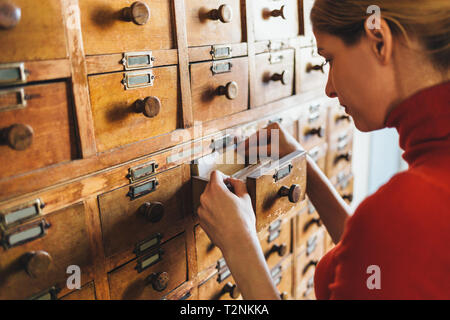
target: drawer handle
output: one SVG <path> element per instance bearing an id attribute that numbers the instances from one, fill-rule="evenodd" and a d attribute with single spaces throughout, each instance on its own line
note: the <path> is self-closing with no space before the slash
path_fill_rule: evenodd
<path id="1" fill-rule="evenodd" d="M 350 116 L 346 115 L 342 115 L 340 116 L 336 116 L 335 123 L 339 123 L 340 121 L 347 120 L 349 123 L 350 121 Z"/>
<path id="2" fill-rule="evenodd" d="M 318 65 L 314 65 L 310 63 L 309 62 L 306 66 L 306 72 L 309 73 L 312 71 L 322 71 L 320 72 L 325 73 L 324 68 L 325 64 Z"/>
<path id="3" fill-rule="evenodd" d="M 293 184 L 290 188 L 285 186 L 282 186 L 279 190 L 278 195 L 281 197 L 285 197 L 286 195 L 291 203 L 296 203 L 300 201 L 300 199 L 302 191 L 300 185 L 296 184 Z"/>
<path id="4" fill-rule="evenodd" d="M 231 81 L 224 86 L 220 86 L 218 89 L 218 95 L 225 95 L 227 99 L 232 100 L 236 99 L 236 98 L 238 95 L 238 85 L 235 81 Z"/>
<path id="5" fill-rule="evenodd" d="M 14 5 L 14 4 L 5 2 L 7 3 L 4 3 L 0 4 L 0 29 L 9 29 L 13 28 L 20 22 L 21 16 L 21 8 Z"/>
<path id="6" fill-rule="evenodd" d="M 31 126 L 22 124 L 14 124 L 8 128 L 0 129 L 0 143 L 8 145 L 11 148 L 18 151 L 22 151 L 30 147 L 33 140 L 34 132 Z"/>
<path id="7" fill-rule="evenodd" d="M 302 271 L 302 275 L 305 275 L 310 268 L 312 267 L 316 267 L 318 262 L 319 261 L 312 260 L 310 261 L 309 261 L 307 265 L 306 265 Z"/>
<path id="8" fill-rule="evenodd" d="M 149 21 L 150 17 L 150 8 L 144 3 L 140 1 L 136 1 L 129 7 L 122 9 L 122 18 L 126 21 L 135 23 L 137 25 L 144 25 Z"/>
<path id="9" fill-rule="evenodd" d="M 138 99 L 134 104 L 135 112 L 138 113 L 143 113 L 145 117 L 151 118 L 155 117 L 159 114 L 161 107 L 161 102 L 159 98 L 154 96 L 150 96 L 143 99 Z"/>
<path id="10" fill-rule="evenodd" d="M 315 224 L 319 227 L 320 227 L 322 223 L 321 222 L 320 218 L 314 218 L 310 220 L 304 225 L 303 230 L 303 232 L 306 232 L 311 226 Z"/>
<path id="11" fill-rule="evenodd" d="M 152 284 L 153 289 L 159 292 L 165 291 L 167 287 L 169 282 L 169 274 L 166 272 L 159 272 L 157 273 L 153 273 L 148 276 L 146 280 L 148 284 Z"/>
<path id="12" fill-rule="evenodd" d="M 25 262 L 25 269 L 29 276 L 33 278 L 41 278 L 45 276 L 49 270 L 53 260 L 50 254 L 45 251 L 33 251 L 25 254 L 24 258 Z"/>
<path id="13" fill-rule="evenodd" d="M 280 82 L 284 85 L 287 85 L 290 81 L 291 78 L 290 73 L 289 71 L 285 70 L 280 74 L 281 73 L 275 73 L 275 74 L 271 76 L 270 80 L 275 81 L 282 81 Z"/>
<path id="14" fill-rule="evenodd" d="M 230 6 L 226 4 L 222 4 L 218 9 L 214 9 L 209 12 L 209 18 L 213 20 L 219 20 L 223 23 L 229 23 L 232 21 L 233 17 L 233 12 L 231 6 Z"/>
<path id="15" fill-rule="evenodd" d="M 353 198 L 353 194 L 351 193 L 349 194 L 344 195 L 341 197 L 345 200 L 349 200 L 347 201 L 352 202 Z"/>
<path id="16" fill-rule="evenodd" d="M 154 223 L 159 222 L 162 218 L 164 214 L 164 206 L 161 202 L 157 202 L 149 203 L 151 202 L 146 202 L 140 206 L 138 210 L 140 214 L 144 216 L 148 221 Z"/>
<path id="17" fill-rule="evenodd" d="M 226 283 L 222 290 L 224 294 L 229 293 L 229 294 L 232 299 L 236 299 L 242 294 L 236 284 L 231 284 L 233 283 L 230 282 Z"/>
<path id="18" fill-rule="evenodd" d="M 306 131 L 305 136 L 312 136 L 316 135 L 320 138 L 324 137 L 325 133 L 325 129 L 323 127 L 319 127 L 317 128 L 313 128 L 309 130 Z"/>
<path id="19" fill-rule="evenodd" d="M 334 165 L 335 165 L 341 161 L 342 160 L 346 160 L 344 161 L 350 162 L 351 160 L 351 153 L 344 153 L 346 154 L 341 154 L 335 157 L 334 161 Z"/>
<path id="20" fill-rule="evenodd" d="M 276 245 L 278 244 L 274 244 L 271 250 L 271 252 L 276 252 L 281 257 L 285 256 L 287 252 L 287 245 L 283 243 L 284 244 Z"/>
<path id="21" fill-rule="evenodd" d="M 285 11 L 284 13 L 285 5 L 283 5 L 280 9 L 276 9 L 270 12 L 270 16 L 275 17 L 281 17 L 282 19 L 286 20 Z"/>

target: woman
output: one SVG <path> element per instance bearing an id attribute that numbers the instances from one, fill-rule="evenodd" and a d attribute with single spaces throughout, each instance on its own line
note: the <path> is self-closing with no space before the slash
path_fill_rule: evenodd
<path id="1" fill-rule="evenodd" d="M 348 208 L 312 160 L 308 158 L 307 181 L 307 193 L 336 245 L 318 264 L 315 276 L 315 291 L 318 299 L 450 299 L 450 88 L 449 75 L 450 53 L 450 2 L 446 0 L 339 0 L 316 0 L 310 15 L 320 54 L 331 64 L 325 93 L 330 97 L 337 97 L 359 130 L 366 132 L 392 126 L 398 130 L 404 159 L 409 163 L 409 169 L 394 176 L 374 194 L 363 201 L 351 216 Z M 255 228 L 255 218 L 245 184 L 215 171 L 211 175 L 211 180 L 201 197 L 201 205 L 198 209 L 200 223 L 211 239 L 221 250 L 237 284 L 245 299 L 279 299 L 279 294 L 273 283 L 258 240 Z M 302 147 L 280 128 L 280 157 Z M 373 17 L 366 13 L 370 5 L 378 5 L 382 11 L 378 27 L 373 28 Z M 234 194 L 229 191 L 224 183 L 230 183 L 234 188 Z M 269 129 L 278 127 L 275 123 Z"/>

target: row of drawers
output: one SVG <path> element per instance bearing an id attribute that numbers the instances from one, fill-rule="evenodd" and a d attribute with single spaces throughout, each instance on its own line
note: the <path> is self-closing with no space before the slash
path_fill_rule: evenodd
<path id="1" fill-rule="evenodd" d="M 85 53 L 89 55 L 108 54 L 151 50 L 176 49 L 176 40 L 174 18 L 176 14 L 184 15 L 183 19 L 186 25 L 188 47 L 194 47 L 217 44 L 231 44 L 245 42 L 247 37 L 246 25 L 251 22 L 256 41 L 297 37 L 303 33 L 303 21 L 310 21 L 304 18 L 301 2 L 294 0 L 275 1 L 271 0 L 250 1 L 230 0 L 210 0 L 204 1 L 188 0 L 184 2 L 185 12 L 174 12 L 176 8 L 181 11 L 180 5 L 175 7 L 172 0 L 142 1 L 121 0 L 112 2 L 107 0 L 78 0 L 79 8 L 75 4 L 66 9 L 59 1 L 50 0 L 40 1 L 38 5 L 34 0 L 14 0 L 1 5 L 2 16 L 0 24 L 4 49 L 0 58 L 0 63 L 22 61 L 63 59 L 68 57 L 64 28 L 64 23 L 73 28 L 74 22 L 69 20 L 79 13 Z M 246 15 L 245 1 L 251 8 L 253 19 L 247 22 Z M 312 39 L 312 31 L 307 27 L 308 36 Z M 308 15 L 309 4 L 304 15 Z M 313 40 L 308 40 L 310 45 L 314 44 Z"/>

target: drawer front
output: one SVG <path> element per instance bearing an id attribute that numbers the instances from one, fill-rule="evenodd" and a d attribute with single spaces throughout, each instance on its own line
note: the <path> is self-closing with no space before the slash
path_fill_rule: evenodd
<path id="1" fill-rule="evenodd" d="M 276 266 L 271 269 L 272 278 L 280 293 L 281 300 L 292 300 L 292 283 L 293 285 L 292 276 L 292 271 L 293 273 L 292 265 L 290 262 L 292 258 L 288 256 L 283 262 Z"/>
<path id="2" fill-rule="evenodd" d="M 81 26 L 85 51 L 86 55 L 107 54 L 151 50 L 170 49 L 175 48 L 174 28 L 172 22 L 173 16 L 171 0 L 140 0 L 138 6 L 133 6 L 134 0 L 119 0 L 115 1 L 105 0 L 79 0 L 79 4 L 81 12 Z"/>
<path id="3" fill-rule="evenodd" d="M 66 82 L 28 86 L 19 88 L 0 90 L 0 140 L 0 162 L 9 165 L 0 167 L 0 178 L 11 176 L 66 161 L 75 158 L 76 152 L 72 114 L 67 101 L 68 96 Z"/>
<path id="4" fill-rule="evenodd" d="M 248 57 L 242 57 L 229 60 L 191 64 L 190 68 L 191 72 L 192 103 L 193 107 L 193 113 L 195 121 L 206 121 L 225 116 L 231 114 L 246 110 L 248 107 Z M 216 73 L 211 70 L 221 69 L 221 67 L 231 71 L 222 73 Z"/>
<path id="5" fill-rule="evenodd" d="M 64 26 L 60 1 L 48 0 L 34 1 L 36 0 L 14 0 L 6 2 L 4 0 L 0 6 L 0 14 L 5 21 L 7 17 L 14 17 L 9 22 L 10 29 L 2 29 L 0 38 L 2 45 L 2 53 L 0 56 L 0 63 L 39 60 L 63 59 L 68 56 L 67 52 Z"/>
<path id="6" fill-rule="evenodd" d="M 269 268 L 273 268 L 284 258 L 290 254 L 292 250 L 291 241 L 291 222 L 289 218 L 279 219 L 271 224 L 266 232 L 264 232 L 260 239 L 261 246 Z"/>
<path id="7" fill-rule="evenodd" d="M 128 249 L 132 251 L 139 245 L 146 246 L 146 240 L 151 242 L 156 234 L 160 233 L 159 242 L 169 239 L 182 230 L 183 224 L 182 193 L 182 168 L 179 166 L 173 169 L 160 173 L 148 179 L 112 191 L 99 196 L 99 202 L 105 253 L 108 257 Z M 137 195 L 142 192 L 143 196 L 138 196 L 134 199 L 133 193 Z"/>
<path id="8" fill-rule="evenodd" d="M 307 200 L 307 205 L 305 209 L 297 215 L 297 244 L 300 246 L 305 245 L 312 235 L 316 233 L 322 225 L 322 222 L 316 210 L 308 198 Z"/>
<path id="9" fill-rule="evenodd" d="M 300 49 L 300 57 L 299 70 L 296 72 L 299 72 L 299 80 L 300 82 L 299 87 L 300 93 L 309 91 L 313 90 L 317 90 L 321 88 L 325 89 L 326 84 L 328 79 L 329 65 L 325 65 L 325 59 L 317 53 L 317 47 L 307 48 Z"/>
<path id="10" fill-rule="evenodd" d="M 85 222 L 84 204 L 77 204 L 70 207 L 40 217 L 31 222 L 14 227 L 2 232 L 2 242 L 4 247 L 0 254 L 0 299 L 22 299 L 29 298 L 53 286 L 62 289 L 66 288 L 66 282 L 70 274 L 66 273 L 70 265 L 80 266 L 81 280 L 81 286 L 93 278 L 92 258 L 88 232 Z"/>
<path id="11" fill-rule="evenodd" d="M 241 295 L 231 274 L 225 279 L 219 283 L 219 278 L 217 273 L 211 277 L 207 280 L 199 285 L 198 291 L 199 295 L 199 300 L 242 300 L 242 295 Z"/>
<path id="12" fill-rule="evenodd" d="M 197 46 L 217 44 L 229 44 L 243 42 L 245 31 L 242 27 L 242 20 L 246 15 L 241 13 L 241 8 L 245 8 L 241 4 L 241 0 L 225 0 L 221 1 L 215 0 L 204 0 L 200 1 L 192 0 L 185 1 L 187 30 L 188 46 L 192 47 Z"/>
<path id="13" fill-rule="evenodd" d="M 340 132 L 347 129 L 351 126 L 353 126 L 353 122 L 351 117 L 347 114 L 346 115 L 344 107 L 341 106 L 337 104 L 332 106 L 329 109 L 329 113 L 328 126 L 330 134 L 334 133 L 335 132 Z"/>
<path id="14" fill-rule="evenodd" d="M 197 261 L 198 269 L 199 273 L 208 268 L 212 266 L 217 264 L 218 260 L 222 258 L 222 253 L 220 249 L 213 244 L 204 230 L 198 225 L 194 229 L 196 244 Z"/>
<path id="15" fill-rule="evenodd" d="M 123 73 L 117 73 L 89 76 L 89 84 L 97 147 L 99 152 L 170 132 L 177 128 L 178 120 L 178 78 L 176 66 L 170 66 Z M 137 88 L 126 90 L 122 81 L 129 83 Z M 153 74 L 153 85 L 146 85 Z"/>
<path id="16" fill-rule="evenodd" d="M 325 174 L 326 171 L 326 160 L 328 148 L 328 144 L 327 143 L 323 143 L 318 145 L 317 145 L 309 149 L 308 153 L 318 166 Z"/>
<path id="17" fill-rule="evenodd" d="M 301 144 L 305 149 L 309 151 L 313 147 L 326 142 L 327 136 L 327 110 L 321 101 L 316 101 L 304 106 L 304 111 L 302 115 L 301 115 L 299 128 L 300 130 L 299 135 Z"/>
<path id="18" fill-rule="evenodd" d="M 315 266 L 314 268 L 310 268 L 305 274 L 299 273 L 301 277 L 301 279 L 298 286 L 297 287 L 296 294 L 297 300 L 314 300 L 316 299 L 315 295 L 314 286 L 314 280 Z"/>
<path id="19" fill-rule="evenodd" d="M 269 0 L 259 0 L 257 1 L 253 1 L 255 23 L 254 21 L 255 41 L 275 39 L 283 39 L 297 37 L 299 34 L 299 9 L 298 5 L 299 1 L 293 0 L 283 0 L 279 1 Z"/>
<path id="20" fill-rule="evenodd" d="M 336 176 L 332 177 L 330 180 L 344 200 L 349 204 L 352 202 L 353 198 L 353 194 L 354 178 L 352 173 L 351 172 L 350 168 L 348 168 L 343 171 L 339 172 Z"/>
<path id="21" fill-rule="evenodd" d="M 301 45 L 305 47 L 311 47 L 316 45 L 316 40 L 313 31 L 310 16 L 311 10 L 313 6 L 314 2 L 314 0 L 303 0 L 302 3 L 303 8 L 302 9 L 304 26 L 303 27 L 304 32 L 304 36 L 301 37 Z"/>
<path id="22" fill-rule="evenodd" d="M 186 251 L 185 235 L 181 234 L 175 238 L 163 244 L 158 248 L 122 266 L 108 274 L 111 299 L 116 300 L 120 299 L 131 300 L 143 300 L 147 299 L 152 300 L 160 299 L 172 290 L 180 285 L 187 280 Z M 139 270 L 143 267 L 146 267 L 140 273 Z"/>
<path id="23" fill-rule="evenodd" d="M 96 298 L 94 282 L 90 282 L 78 290 L 75 290 L 71 293 L 59 299 L 62 300 L 96 300 Z"/>
<path id="24" fill-rule="evenodd" d="M 293 94 L 294 64 L 294 54 L 293 50 L 287 50 L 274 53 L 267 53 L 256 55 L 255 59 L 257 68 L 255 74 L 255 88 L 256 92 L 255 97 L 255 105 L 258 106 L 290 96 Z"/>
<path id="25" fill-rule="evenodd" d="M 328 177 L 333 177 L 345 170 L 351 167 L 352 154 L 353 142 L 353 132 L 351 127 L 350 130 L 340 132 L 334 134 L 330 137 L 329 144 L 326 169 Z"/>

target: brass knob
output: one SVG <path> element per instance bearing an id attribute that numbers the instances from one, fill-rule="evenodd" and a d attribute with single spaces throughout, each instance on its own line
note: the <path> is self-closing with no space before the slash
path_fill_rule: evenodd
<path id="1" fill-rule="evenodd" d="M 40 278 L 44 277 L 49 270 L 53 260 L 49 253 L 42 251 L 33 251 L 27 253 L 25 257 L 26 260 L 25 265 L 26 272 L 33 278 Z"/>
<path id="2" fill-rule="evenodd" d="M 224 286 L 223 291 L 225 293 L 229 293 L 230 297 L 233 299 L 237 299 L 240 295 L 241 293 L 236 284 L 231 284 L 233 283 L 229 282 Z"/>
<path id="3" fill-rule="evenodd" d="M 231 81 L 224 86 L 220 86 L 218 89 L 218 94 L 221 95 L 225 95 L 227 99 L 232 100 L 236 99 L 236 98 L 238 94 L 238 85 L 235 81 Z"/>
<path id="4" fill-rule="evenodd" d="M 282 292 L 280 295 L 281 300 L 288 300 L 288 293 L 286 292 Z"/>
<path id="5" fill-rule="evenodd" d="M 152 118 L 158 115 L 160 111 L 161 107 L 161 102 L 159 98 L 153 96 L 149 96 L 144 99 L 140 99 L 136 101 L 134 105 L 135 111 L 135 112 L 139 113 L 143 113 L 145 117 Z"/>
<path id="6" fill-rule="evenodd" d="M 290 202 L 295 203 L 299 202 L 301 195 L 302 191 L 300 186 L 296 184 L 293 184 L 290 188 L 285 186 L 282 186 L 279 191 L 279 196 L 282 197 L 287 196 Z"/>
<path id="7" fill-rule="evenodd" d="M 15 27 L 19 22 L 21 18 L 21 9 L 13 4 L 11 3 L 6 2 L 2 2 L 1 4 L 0 2 L 0 29 L 10 29 Z"/>
<path id="8" fill-rule="evenodd" d="M 324 137 L 325 133 L 325 131 L 323 127 L 318 127 L 320 128 L 315 128 L 311 129 L 306 132 L 306 136 L 312 135 L 316 135 L 321 138 Z"/>
<path id="9" fill-rule="evenodd" d="M 224 4 L 225 5 L 221 5 L 218 9 L 211 10 L 209 14 L 209 18 L 213 20 L 219 20 L 223 23 L 229 23 L 232 21 L 233 17 L 233 12 L 231 6 Z"/>
<path id="10" fill-rule="evenodd" d="M 28 148 L 32 143 L 34 135 L 34 132 L 31 126 L 22 124 L 13 124 L 11 127 L 5 128 L 0 131 L 0 139 L 1 143 L 6 144 L 11 148 L 15 150 L 22 151 Z"/>
<path id="11" fill-rule="evenodd" d="M 306 66 L 306 72 L 309 73 L 312 71 L 322 71 L 320 72 L 325 73 L 324 69 L 323 69 L 325 64 L 319 65 L 314 65 L 310 63 L 309 62 Z"/>
<path id="12" fill-rule="evenodd" d="M 136 1 L 129 7 L 122 9 L 122 16 L 125 21 L 131 21 L 137 25 L 143 25 L 147 23 L 149 21 L 151 13 L 150 9 L 147 5 L 146 3 L 140 1 Z"/>
<path id="13" fill-rule="evenodd" d="M 164 214 L 164 206 L 163 204 L 159 202 L 155 202 L 151 203 L 150 202 L 146 202 L 140 206 L 138 210 L 140 214 L 144 216 L 147 220 L 153 223 L 155 223 L 161 220 Z"/>
<path id="14" fill-rule="evenodd" d="M 147 283 L 152 285 L 153 289 L 159 292 L 160 292 L 164 291 L 167 287 L 169 282 L 169 276 L 167 272 L 157 272 L 159 273 L 154 273 L 150 274 L 147 278 Z"/>
<path id="15" fill-rule="evenodd" d="M 282 19 L 286 19 L 284 11 L 285 7 L 284 5 L 279 9 L 278 9 L 271 11 L 270 15 L 273 17 L 281 17 Z"/>
<path id="16" fill-rule="evenodd" d="M 282 257 L 286 255 L 287 251 L 287 246 L 286 244 L 282 244 L 278 245 L 275 244 L 272 248 L 273 253 L 274 252 L 277 252 L 280 257 Z"/>
<path id="17" fill-rule="evenodd" d="M 291 78 L 290 73 L 289 71 L 285 70 L 281 73 L 282 74 L 277 73 L 273 75 L 272 74 L 271 80 L 274 81 L 282 81 L 280 82 L 284 85 L 287 85 L 290 81 Z"/>

